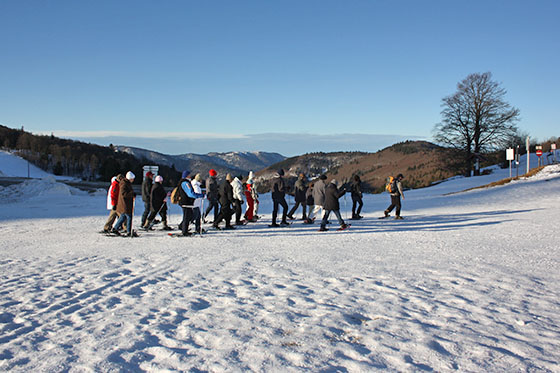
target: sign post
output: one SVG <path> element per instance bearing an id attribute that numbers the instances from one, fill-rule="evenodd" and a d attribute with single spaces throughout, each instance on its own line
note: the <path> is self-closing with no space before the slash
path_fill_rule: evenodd
<path id="1" fill-rule="evenodd" d="M 554 163 L 558 162 L 557 161 L 556 156 L 556 143 L 552 143 L 551 146 L 551 151 L 553 151 L 554 157 Z"/>
<path id="2" fill-rule="evenodd" d="M 512 161 L 515 159 L 514 150 L 513 148 L 510 148 L 506 149 L 506 160 L 510 161 L 509 162 L 509 176 L 511 179 L 512 175 Z"/>
<path id="3" fill-rule="evenodd" d="M 536 146 L 536 154 L 538 158 L 538 165 L 539 167 L 543 164 L 541 164 L 542 151 L 542 146 L 538 146 L 540 145 Z"/>
<path id="4" fill-rule="evenodd" d="M 530 170 L 530 147 L 529 136 L 527 136 L 526 141 L 527 160 L 527 166 L 526 173 L 528 174 Z"/>

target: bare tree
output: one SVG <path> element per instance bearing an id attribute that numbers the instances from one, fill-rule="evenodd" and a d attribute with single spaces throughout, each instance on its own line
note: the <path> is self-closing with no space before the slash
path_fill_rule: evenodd
<path id="1" fill-rule="evenodd" d="M 510 106 L 504 99 L 506 92 L 497 82 L 492 81 L 492 76 L 490 72 L 471 74 L 457 85 L 457 93 L 442 99 L 442 122 L 434 126 L 434 139 L 440 143 L 461 150 L 464 155 L 466 175 L 470 175 L 474 162 L 476 166 L 474 174 L 478 176 L 479 172 L 477 161 L 481 153 L 498 149 L 507 145 L 511 138 L 517 131 L 516 123 L 519 118 L 519 110 Z"/>

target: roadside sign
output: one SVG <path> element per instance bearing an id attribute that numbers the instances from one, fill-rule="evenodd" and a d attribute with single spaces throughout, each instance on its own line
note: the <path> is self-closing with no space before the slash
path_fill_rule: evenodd
<path id="1" fill-rule="evenodd" d="M 510 149 L 506 149 L 506 160 L 511 161 L 515 159 L 514 149 L 512 148 L 508 148 Z"/>
<path id="2" fill-rule="evenodd" d="M 160 166 L 146 165 L 144 166 L 143 167 L 143 177 L 145 178 L 146 173 L 151 171 L 154 176 L 158 175 L 159 167 Z"/>
<path id="3" fill-rule="evenodd" d="M 553 143 L 551 145 L 551 150 L 556 150 L 556 145 L 557 144 Z"/>
<path id="4" fill-rule="evenodd" d="M 536 153 L 537 156 L 540 157 L 542 156 L 542 150 L 537 150 Z"/>

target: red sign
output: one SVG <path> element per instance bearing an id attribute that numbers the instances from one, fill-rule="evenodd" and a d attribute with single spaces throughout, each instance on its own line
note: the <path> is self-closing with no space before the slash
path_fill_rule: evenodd
<path id="1" fill-rule="evenodd" d="M 537 149 L 536 154 L 538 157 L 542 156 L 542 150 L 538 150 Z"/>

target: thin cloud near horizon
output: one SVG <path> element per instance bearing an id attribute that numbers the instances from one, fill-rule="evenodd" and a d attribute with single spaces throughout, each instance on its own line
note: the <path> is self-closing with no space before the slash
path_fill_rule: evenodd
<path id="1" fill-rule="evenodd" d="M 63 137 L 62 131 L 54 132 L 53 135 L 97 144 L 107 146 L 111 144 L 115 145 L 135 147 L 170 155 L 175 155 L 188 153 L 205 154 L 213 152 L 250 151 L 258 151 L 278 153 L 288 157 L 307 153 L 316 152 L 355 151 L 374 152 L 398 142 L 409 140 L 428 140 L 422 136 L 355 134 L 330 134 L 322 135 L 306 133 L 267 133 L 243 135 L 239 134 L 219 134 L 213 133 L 206 136 L 202 133 L 177 133 L 177 136 L 169 136 L 169 133 L 152 133 L 145 132 L 123 135 L 116 135 L 112 133 L 107 136 L 99 136 L 106 131 L 95 132 L 87 131 L 81 132 L 73 131 L 71 136 L 67 136 L 71 131 L 67 131 Z M 98 136 L 91 136 L 94 132 Z"/>

